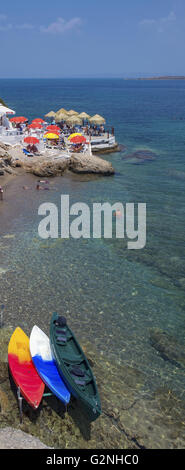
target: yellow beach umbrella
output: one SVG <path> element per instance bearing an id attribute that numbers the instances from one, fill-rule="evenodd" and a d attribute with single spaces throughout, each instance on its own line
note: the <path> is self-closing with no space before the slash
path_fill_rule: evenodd
<path id="1" fill-rule="evenodd" d="M 82 136 L 82 134 L 80 133 L 74 133 L 72 134 L 68 137 L 68 141 L 69 140 L 74 137 L 77 136 Z"/>
<path id="2" fill-rule="evenodd" d="M 59 139 L 59 136 L 57 134 L 51 133 L 46 133 L 44 136 L 44 138 L 49 139 Z"/>

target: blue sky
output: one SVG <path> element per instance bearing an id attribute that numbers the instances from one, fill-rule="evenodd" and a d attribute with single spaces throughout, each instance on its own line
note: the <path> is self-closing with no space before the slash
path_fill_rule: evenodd
<path id="1" fill-rule="evenodd" d="M 85 0 L 71 1 L 55 0 L 9 0 L 0 4 L 0 78 L 20 78 L 33 77 L 37 78 L 62 77 L 96 77 L 127 76 L 162 74 L 185 74 L 184 52 L 185 40 L 185 0 Z"/>

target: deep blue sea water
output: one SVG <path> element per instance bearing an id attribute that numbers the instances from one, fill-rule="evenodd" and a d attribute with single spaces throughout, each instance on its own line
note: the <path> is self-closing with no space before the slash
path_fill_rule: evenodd
<path id="1" fill-rule="evenodd" d="M 114 126 L 117 141 L 125 146 L 127 150 L 105 156 L 113 165 L 116 171 L 113 177 L 64 176 L 51 181 L 51 192 L 35 192 L 35 178 L 28 176 L 28 184 L 34 189 L 26 192 L 22 188 L 22 179 L 16 197 L 12 198 L 15 182 L 6 194 L 6 200 L 2 209 L 0 229 L 1 235 L 15 234 L 15 238 L 1 238 L 2 250 L 1 266 L 9 270 L 3 278 L 0 293 L 0 302 L 6 304 L 6 321 L 16 326 L 20 324 L 28 334 L 35 322 L 48 333 L 51 312 L 57 310 L 66 316 L 79 338 L 89 340 L 110 359 L 140 369 L 146 376 L 146 390 L 153 391 L 161 385 L 168 387 L 183 396 L 185 387 L 185 371 L 183 366 L 164 359 L 151 343 L 151 329 L 157 328 L 173 337 L 177 342 L 183 355 L 185 344 L 185 207 L 184 187 L 185 183 L 185 81 L 142 81 L 114 79 L 72 79 L 18 80 L 0 80 L 0 95 L 8 106 L 16 110 L 17 115 L 24 115 L 30 119 L 43 116 L 51 110 L 55 111 L 62 107 L 79 111 L 85 111 L 91 115 L 98 113 L 106 118 L 108 128 Z M 86 202 L 91 206 L 93 202 L 147 202 L 147 246 L 141 250 L 127 250 L 125 241 L 113 239 L 40 241 L 37 232 L 39 218 L 37 213 L 39 204 L 44 201 L 55 202 L 59 208 L 61 194 L 69 194 L 71 202 Z M 142 162 L 125 157 L 139 150 L 149 150 L 155 154 L 155 160 Z"/>

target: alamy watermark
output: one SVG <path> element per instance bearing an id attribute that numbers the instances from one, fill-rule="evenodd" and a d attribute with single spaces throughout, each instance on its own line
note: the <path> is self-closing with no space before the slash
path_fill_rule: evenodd
<path id="1" fill-rule="evenodd" d="M 59 210 L 57 205 L 49 202 L 43 203 L 39 206 L 38 215 L 42 217 L 38 227 L 38 234 L 43 239 L 69 238 L 71 237 L 77 239 L 82 238 L 113 238 L 113 234 L 118 239 L 128 238 L 127 249 L 141 249 L 145 247 L 146 243 L 146 203 L 137 203 L 139 204 L 129 203 L 123 204 L 119 201 L 112 205 L 108 202 L 100 203 L 93 203 L 91 209 L 86 203 L 78 202 L 70 205 L 70 195 L 61 195 L 61 206 Z M 137 221 L 137 228 L 135 226 Z"/>

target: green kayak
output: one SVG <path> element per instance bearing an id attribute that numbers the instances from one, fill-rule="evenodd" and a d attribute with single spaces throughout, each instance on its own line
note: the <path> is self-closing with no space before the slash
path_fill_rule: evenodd
<path id="1" fill-rule="evenodd" d="M 58 367 L 59 371 L 69 390 L 75 397 L 79 399 L 84 406 L 88 414 L 89 418 L 93 421 L 101 414 L 101 405 L 98 391 L 94 375 L 87 359 L 74 334 L 68 326 L 64 317 L 60 317 L 57 313 L 54 313 L 51 320 L 50 327 L 50 336 L 51 348 Z"/>

